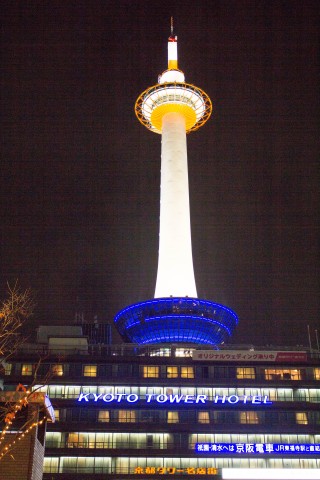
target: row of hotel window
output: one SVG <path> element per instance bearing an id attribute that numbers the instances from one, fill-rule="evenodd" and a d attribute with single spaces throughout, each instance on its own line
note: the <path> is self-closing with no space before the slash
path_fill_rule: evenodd
<path id="1" fill-rule="evenodd" d="M 242 424 L 289 425 L 320 425 L 320 411 L 299 412 L 287 411 L 232 411 L 208 410 L 204 411 L 186 410 L 115 410 L 99 410 L 92 408 L 62 408 L 55 410 L 56 421 L 71 422 L 137 423 L 193 423 L 197 422 L 200 424 Z"/>
<path id="2" fill-rule="evenodd" d="M 297 459 L 289 458 L 257 458 L 253 459 L 245 458 L 181 458 L 137 457 L 88 457 L 72 456 L 50 457 L 44 457 L 44 473 L 98 473 L 126 475 L 128 474 L 135 475 L 143 474 L 144 472 L 164 473 L 168 470 L 173 470 L 178 469 L 186 475 L 213 474 L 209 469 L 232 468 L 262 468 L 266 469 L 281 468 L 295 468 L 304 469 L 309 468 L 316 469 L 320 468 L 320 459 L 311 459 L 301 458 Z"/>
<path id="3" fill-rule="evenodd" d="M 115 449 L 120 448 L 143 449 L 159 449 L 186 448 L 194 450 L 196 443 L 224 443 L 275 444 L 320 444 L 320 435 L 280 434 L 209 434 L 189 434 L 191 435 L 164 433 L 133 433 L 103 432 L 46 432 L 46 448 L 102 448 Z"/>
<path id="4" fill-rule="evenodd" d="M 174 395 L 183 396 L 190 395 L 194 397 L 201 395 L 205 395 L 209 402 L 214 402 L 217 396 L 220 398 L 215 406 L 219 405 L 223 396 L 229 397 L 235 395 L 239 397 L 247 396 L 248 397 L 258 396 L 263 397 L 267 396 L 270 401 L 287 402 L 295 402 L 299 401 L 316 403 L 320 402 L 320 388 L 250 388 L 236 387 L 232 388 L 206 387 L 145 386 L 108 386 L 86 385 L 55 385 L 35 385 L 33 390 L 45 392 L 52 399 L 56 398 L 69 399 L 77 399 L 81 393 L 86 394 L 90 394 L 103 395 L 111 393 L 115 396 L 118 394 L 124 394 L 128 395 L 133 394 L 137 395 L 141 400 L 145 400 L 148 395 L 153 395 L 153 398 L 159 395 Z M 86 403 L 86 400 L 81 400 L 82 404 Z M 103 399 L 98 401 L 103 404 Z M 14 389 L 14 385 L 8 388 Z M 122 403 L 126 401 L 122 399 Z"/>
<path id="5" fill-rule="evenodd" d="M 195 379 L 195 370 L 201 372 L 200 378 L 213 378 L 220 379 L 225 378 L 248 379 L 257 379 L 256 367 L 212 367 L 204 366 L 197 369 L 192 366 L 140 366 L 140 371 L 138 365 L 118 364 L 115 376 L 118 378 L 130 376 L 140 376 L 143 378 L 172 378 Z M 37 375 L 44 374 L 51 370 L 53 376 L 78 375 L 82 374 L 85 377 L 99 377 L 103 376 L 112 377 L 112 365 L 98 365 L 94 364 L 74 365 L 74 373 L 68 364 L 45 364 L 38 367 Z M 306 379 L 306 369 L 288 368 L 262 368 L 259 372 L 260 376 L 266 380 L 292 380 L 297 381 Z M 35 372 L 36 364 L 21 364 L 21 376 L 33 376 Z M 320 380 L 320 367 L 314 367 L 312 373 L 312 378 L 316 380 Z M 7 363 L 5 369 L 5 374 L 10 375 L 12 371 L 12 364 Z M 213 372 L 213 376 L 208 374 Z M 81 372 L 77 371 L 80 367 Z"/>
<path id="6" fill-rule="evenodd" d="M 131 433 L 71 432 L 67 433 L 61 432 L 47 432 L 46 437 L 46 448 L 76 448 L 133 449 L 159 449 L 186 448 L 194 450 L 196 443 L 258 443 L 311 444 L 319 444 L 319 435 L 258 435 L 220 434 L 191 434 L 187 440 L 187 445 L 185 445 L 185 436 L 180 434 L 154 433 Z"/>

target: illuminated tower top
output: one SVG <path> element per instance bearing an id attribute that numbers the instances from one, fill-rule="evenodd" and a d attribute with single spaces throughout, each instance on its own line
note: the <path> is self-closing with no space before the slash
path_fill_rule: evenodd
<path id="1" fill-rule="evenodd" d="M 158 78 L 158 84 L 148 88 L 138 97 L 135 106 L 135 113 L 140 122 L 147 128 L 156 133 L 162 134 L 162 120 L 165 114 L 172 112 L 179 112 L 184 116 L 186 124 L 186 132 L 189 133 L 198 129 L 209 119 L 212 111 L 212 106 L 210 98 L 203 90 L 191 84 L 185 83 L 185 75 L 178 67 L 178 46 L 177 37 L 173 33 L 173 26 L 171 22 L 171 34 L 168 40 L 168 69 L 163 72 Z"/>

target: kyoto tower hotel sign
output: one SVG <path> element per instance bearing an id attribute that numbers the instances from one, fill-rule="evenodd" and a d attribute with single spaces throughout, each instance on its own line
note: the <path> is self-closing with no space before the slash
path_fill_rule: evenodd
<path id="1" fill-rule="evenodd" d="M 212 112 L 211 100 L 206 93 L 196 86 L 186 83 L 184 74 L 178 67 L 177 37 L 173 33 L 173 28 L 171 23 L 171 34 L 168 40 L 168 68 L 159 77 L 157 84 L 145 90 L 138 98 L 135 105 L 135 113 L 140 122 L 151 131 L 161 135 L 161 185 L 158 271 L 154 299 L 126 307 L 115 316 L 115 323 L 124 340 L 140 344 L 173 343 L 180 342 L 194 344 L 220 345 L 231 335 L 238 320 L 236 314 L 225 306 L 198 298 L 193 266 L 191 238 L 186 134 L 196 130 L 206 123 Z"/>

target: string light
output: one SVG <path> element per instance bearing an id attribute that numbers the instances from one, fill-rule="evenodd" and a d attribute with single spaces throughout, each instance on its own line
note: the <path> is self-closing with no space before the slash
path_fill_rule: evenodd
<path id="1" fill-rule="evenodd" d="M 0 438 L 0 444 L 4 441 L 5 437 L 8 432 L 9 427 L 10 427 L 15 419 L 18 412 L 29 403 L 28 398 L 32 392 L 24 387 L 19 385 L 17 388 L 18 392 L 21 388 L 25 394 L 6 415 L 4 420 L 6 424 L 3 429 Z M 38 421 L 34 421 L 23 431 L 17 433 L 18 436 L 15 436 L 15 439 L 3 447 L 2 451 L 0 454 L 0 459 L 9 452 L 12 447 L 16 444 L 16 441 L 19 441 L 23 438 L 33 429 L 39 425 L 42 425 L 47 418 L 43 418 Z"/>

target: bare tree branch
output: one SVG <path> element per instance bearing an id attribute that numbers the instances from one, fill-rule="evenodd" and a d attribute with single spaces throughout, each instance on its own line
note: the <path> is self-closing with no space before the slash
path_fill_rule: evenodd
<path id="1" fill-rule="evenodd" d="M 17 349 L 17 348 L 23 341 L 20 330 L 26 319 L 27 319 L 32 315 L 34 308 L 34 301 L 30 289 L 22 290 L 17 281 L 13 287 L 8 285 L 7 297 L 0 303 L 0 361 L 4 360 Z"/>

